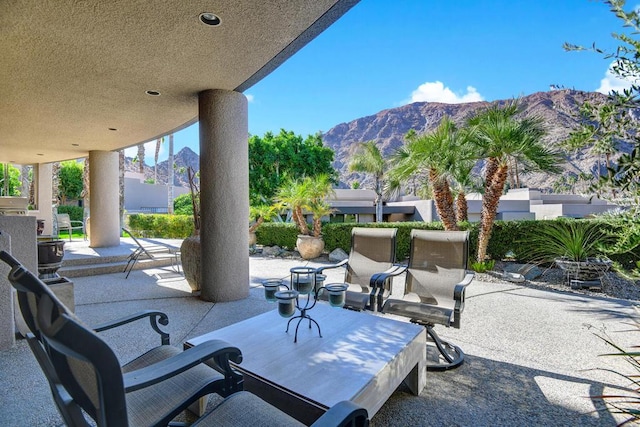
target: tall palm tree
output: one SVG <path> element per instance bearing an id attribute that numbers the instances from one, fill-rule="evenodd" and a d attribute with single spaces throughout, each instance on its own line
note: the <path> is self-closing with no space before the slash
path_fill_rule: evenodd
<path id="1" fill-rule="evenodd" d="M 165 143 L 164 142 L 164 137 L 163 137 L 156 140 L 156 143 L 154 157 L 154 184 L 158 184 L 157 175 L 158 163 L 159 155 L 161 144 Z"/>
<path id="2" fill-rule="evenodd" d="M 466 146 L 466 133 L 459 131 L 451 119 L 445 115 L 436 129 L 426 134 L 418 136 L 413 131 L 407 134 L 407 143 L 396 151 L 392 157 L 393 168 L 389 171 L 390 178 L 405 181 L 417 173 L 426 173 L 433 196 L 437 212 L 446 230 L 458 230 L 453 197 L 450 185 L 454 165 L 466 158 L 472 153 L 463 151 L 462 147 Z"/>
<path id="3" fill-rule="evenodd" d="M 167 180 L 168 188 L 168 213 L 172 215 L 174 211 L 173 207 L 174 191 L 174 135 L 170 133 L 169 138 L 169 144 L 168 151 L 169 149 L 168 160 L 168 176 Z"/>
<path id="4" fill-rule="evenodd" d="M 524 165 L 529 170 L 536 170 L 557 173 L 561 170 L 559 166 L 562 158 L 558 153 L 546 147 L 542 142 L 545 131 L 541 120 L 537 118 L 515 118 L 520 111 L 516 100 L 502 107 L 495 105 L 477 114 L 467 122 L 472 141 L 477 147 L 482 158 L 486 158 L 485 173 L 485 187 L 482 201 L 481 220 L 478 242 L 477 261 L 482 262 L 486 259 L 488 245 L 496 215 L 499 202 L 508 174 L 509 164 L 515 161 Z"/>
<path id="5" fill-rule="evenodd" d="M 384 158 L 375 141 L 368 141 L 359 143 L 358 150 L 351 158 L 349 168 L 350 172 L 362 172 L 372 174 L 375 180 L 375 186 L 376 198 L 375 202 L 376 208 L 376 222 L 382 222 L 383 218 L 382 209 L 383 211 L 383 192 L 384 178 L 386 167 L 386 163 Z"/>
<path id="6" fill-rule="evenodd" d="M 145 148 L 144 144 L 139 144 L 137 147 L 137 159 L 139 166 L 139 172 L 143 174 L 144 174 L 144 164 L 145 152 Z"/>

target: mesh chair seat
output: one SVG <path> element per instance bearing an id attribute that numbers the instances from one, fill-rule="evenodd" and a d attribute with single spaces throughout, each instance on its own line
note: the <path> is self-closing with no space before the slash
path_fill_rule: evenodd
<path id="1" fill-rule="evenodd" d="M 285 427 L 297 427 L 305 425 L 251 393 L 247 392 L 238 392 L 228 397 L 219 404 L 207 415 L 202 418 L 192 425 L 192 427 L 233 427 L 237 426 L 268 427 L 272 426 Z"/>
<path id="2" fill-rule="evenodd" d="M 426 324 L 434 325 L 439 324 L 449 326 L 453 321 L 454 310 L 448 308 L 430 305 L 426 305 L 420 302 L 415 302 L 403 300 L 388 299 L 385 304 L 384 312 L 405 317 L 410 318 L 412 322 L 425 325 Z"/>
<path id="3" fill-rule="evenodd" d="M 156 425 L 162 422 L 166 415 L 164 411 L 168 408 L 180 407 L 186 401 L 192 400 L 194 394 L 200 395 L 205 393 L 196 390 L 206 390 L 215 379 L 223 380 L 223 376 L 205 365 L 198 365 L 170 378 L 139 391 L 134 391 L 126 394 L 127 410 L 130 425 L 135 426 Z M 123 373 L 132 372 L 178 355 L 182 351 L 174 346 L 164 345 L 153 349 L 131 361 L 122 367 Z"/>

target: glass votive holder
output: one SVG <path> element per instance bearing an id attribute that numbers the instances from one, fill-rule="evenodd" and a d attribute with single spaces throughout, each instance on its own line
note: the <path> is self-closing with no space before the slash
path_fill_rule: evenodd
<path id="1" fill-rule="evenodd" d="M 316 292 L 321 288 L 323 287 L 325 281 L 327 276 L 323 274 L 316 274 L 315 277 L 315 287 L 314 291 L 316 291 Z"/>
<path id="2" fill-rule="evenodd" d="M 349 285 L 343 284 L 328 284 L 325 288 L 328 294 L 328 300 L 330 305 L 334 307 L 343 307 L 345 303 L 346 295 L 346 291 Z"/>
<path id="3" fill-rule="evenodd" d="M 287 318 L 293 316 L 296 310 L 295 301 L 299 294 L 297 291 L 291 290 L 281 291 L 275 293 L 275 296 L 278 302 L 278 313 L 283 317 Z"/>
<path id="4" fill-rule="evenodd" d="M 314 289 L 315 275 L 316 270 L 314 268 L 306 267 L 295 267 L 290 269 L 291 275 L 291 285 L 292 289 L 297 291 L 303 294 L 307 294 L 311 293 Z"/>
<path id="5" fill-rule="evenodd" d="M 274 302 L 277 301 L 275 294 L 278 292 L 283 285 L 283 279 L 267 279 L 262 282 L 263 288 L 264 286 L 265 299 L 270 302 Z"/>

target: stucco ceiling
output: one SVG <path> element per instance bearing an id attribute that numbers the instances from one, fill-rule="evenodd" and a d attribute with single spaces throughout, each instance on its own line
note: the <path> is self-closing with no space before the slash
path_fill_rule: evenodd
<path id="1" fill-rule="evenodd" d="M 87 156 L 89 150 L 114 150 L 151 140 L 189 125 L 197 120 L 197 93 L 207 89 L 246 90 L 269 73 L 352 7 L 358 0 L 224 0 L 218 1 L 182 0 L 151 1 L 147 0 L 11 0 L 3 1 L 0 23 L 0 161 L 21 164 L 50 162 Z M 214 12 L 221 20 L 220 26 L 212 27 L 200 22 L 199 15 L 204 12 Z M 149 90 L 161 92 L 159 97 L 146 94 Z"/>

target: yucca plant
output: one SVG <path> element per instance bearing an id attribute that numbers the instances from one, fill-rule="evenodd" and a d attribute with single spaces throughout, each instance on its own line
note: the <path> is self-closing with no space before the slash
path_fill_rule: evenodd
<path id="1" fill-rule="evenodd" d="M 591 258 L 601 257 L 606 251 L 606 246 L 614 241 L 613 236 L 602 228 L 600 224 L 583 220 L 568 220 L 550 223 L 535 234 L 527 237 L 522 243 L 528 247 L 528 252 L 532 260 L 540 262 L 551 262 L 558 259 L 563 259 L 576 262 L 584 262 Z"/>

